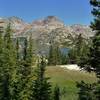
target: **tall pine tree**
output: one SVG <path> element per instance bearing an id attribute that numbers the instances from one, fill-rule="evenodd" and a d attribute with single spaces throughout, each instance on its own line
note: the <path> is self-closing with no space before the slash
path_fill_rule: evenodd
<path id="1" fill-rule="evenodd" d="M 48 78 L 45 77 L 45 69 L 46 65 L 44 61 L 43 62 L 43 57 L 41 63 L 39 63 L 36 71 L 36 76 L 35 74 L 36 78 L 33 82 L 33 89 L 32 100 L 51 100 L 51 85 L 49 81 L 48 82 Z"/>
<path id="2" fill-rule="evenodd" d="M 57 43 L 51 43 L 49 51 L 48 64 L 51 65 L 61 65 L 62 64 L 63 54 L 62 54 L 60 49 Z"/>
<path id="3" fill-rule="evenodd" d="M 3 43 L 2 30 L 0 28 L 0 100 L 4 99 L 3 98 L 3 75 L 4 77 L 3 68 Z"/>
<path id="4" fill-rule="evenodd" d="M 32 96 L 30 96 L 32 92 L 31 90 L 32 80 L 33 75 L 32 72 L 33 58 L 33 43 L 32 36 L 30 36 L 29 41 L 26 39 L 24 45 L 25 43 L 24 48 L 23 59 L 20 64 L 20 71 L 21 77 L 21 81 L 20 85 L 21 83 L 20 97 L 21 100 L 30 100 L 30 97 Z"/>
<path id="5" fill-rule="evenodd" d="M 95 84 L 92 84 L 86 83 L 83 81 L 79 82 L 81 83 L 77 83 L 77 87 L 79 88 L 79 93 L 78 91 L 79 96 L 78 100 L 97 100 L 99 99 L 96 99 L 95 90 Z"/>
<path id="6" fill-rule="evenodd" d="M 54 96 L 53 100 L 60 100 L 60 90 L 59 86 L 56 85 L 54 89 Z"/>
<path id="7" fill-rule="evenodd" d="M 12 31 L 10 25 L 10 23 L 7 27 L 5 32 L 7 33 L 4 35 L 3 46 L 2 58 L 2 62 L 0 67 L 2 67 L 2 82 L 1 80 L 2 84 L 2 89 L 1 87 L 2 91 L 2 99 L 0 100 L 13 100 L 11 99 L 15 100 L 14 99 L 18 100 L 15 98 L 17 97 L 16 93 L 17 89 L 16 91 L 17 76 L 16 71 L 17 67 L 16 60 L 16 51 L 13 45 L 12 36 L 11 38 Z"/>
<path id="8" fill-rule="evenodd" d="M 93 7 L 92 13 L 94 16 L 94 22 L 91 23 L 91 27 L 96 33 L 94 37 L 93 38 L 93 44 L 90 50 L 90 59 L 91 57 L 90 62 L 91 67 L 93 67 L 95 72 L 96 72 L 98 78 L 99 77 L 100 79 L 100 0 L 90 0 L 90 3 Z"/>

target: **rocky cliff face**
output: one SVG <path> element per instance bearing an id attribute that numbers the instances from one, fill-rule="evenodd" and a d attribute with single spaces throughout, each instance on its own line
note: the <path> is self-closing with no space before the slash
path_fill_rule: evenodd
<path id="1" fill-rule="evenodd" d="M 25 22 L 21 19 L 17 17 L 10 17 L 8 18 L 0 18 L 0 26 L 3 26 L 5 29 L 10 22 L 11 26 L 11 27 L 14 33 L 15 36 L 15 34 L 18 35 L 22 32 L 27 31 L 27 30 L 30 26 L 31 25 Z"/>
<path id="2" fill-rule="evenodd" d="M 40 44 L 44 44 L 49 45 L 49 43 L 51 40 L 52 39 L 58 42 L 59 43 L 63 43 L 71 40 L 67 37 L 70 35 L 72 35 L 74 38 L 76 35 L 83 34 L 81 35 L 85 38 L 89 38 L 93 36 L 94 34 L 94 33 L 90 28 L 89 26 L 81 25 L 77 24 L 70 26 L 65 25 L 60 19 L 54 16 L 49 16 L 47 17 L 42 19 L 36 20 L 29 24 L 30 23 L 27 23 L 21 19 L 17 17 L 4 18 L 0 18 L 0 26 L 6 27 L 8 23 L 12 23 L 11 24 L 14 34 L 12 34 L 16 37 L 29 37 L 31 33 L 32 34 L 32 38 L 38 42 Z"/>

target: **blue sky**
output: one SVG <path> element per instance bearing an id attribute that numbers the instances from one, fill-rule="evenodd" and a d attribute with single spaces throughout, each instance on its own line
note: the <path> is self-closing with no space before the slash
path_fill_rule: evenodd
<path id="1" fill-rule="evenodd" d="M 50 15 L 56 16 L 60 18 L 65 23 L 69 25 L 74 24 L 82 24 L 89 25 L 90 23 L 91 20 L 92 22 L 91 7 L 89 3 L 89 0 L 0 0 L 0 17 L 4 17 L 15 16 L 19 17 L 28 22 L 31 22 L 36 19 L 42 18 L 48 16 L 52 16 Z"/>

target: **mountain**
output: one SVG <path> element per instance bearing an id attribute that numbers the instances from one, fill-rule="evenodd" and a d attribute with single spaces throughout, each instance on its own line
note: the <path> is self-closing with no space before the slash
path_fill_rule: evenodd
<path id="1" fill-rule="evenodd" d="M 64 25 L 64 23 L 56 17 L 54 16 L 49 16 L 43 19 L 37 20 L 32 22 L 32 26 L 35 28 L 41 28 L 50 29 L 51 30 L 59 27 L 63 27 Z"/>
<path id="2" fill-rule="evenodd" d="M 14 33 L 14 36 L 16 34 L 17 35 L 24 31 L 28 31 L 27 30 L 30 26 L 31 25 L 25 22 L 21 19 L 17 17 L 16 17 L 12 16 L 14 17 L 4 18 L 0 18 L 0 26 L 3 26 L 5 29 L 10 22 L 12 29 Z"/>
<path id="3" fill-rule="evenodd" d="M 69 26 L 64 24 L 64 22 L 57 17 L 53 16 L 48 16 L 48 17 L 33 21 L 32 23 L 28 23 L 17 17 L 1 18 L 0 19 L 0 26 L 4 27 L 5 28 L 9 22 L 10 24 L 11 22 L 11 26 L 13 30 L 14 35 L 13 33 L 14 38 L 15 37 L 26 37 L 28 38 L 32 33 L 32 37 L 35 41 L 39 47 L 44 48 L 49 45 L 50 41 L 55 41 L 60 44 L 65 44 L 63 43 L 71 41 L 71 39 L 69 37 L 70 34 L 73 38 L 76 36 L 80 34 L 82 34 L 83 37 L 87 39 L 88 39 L 94 35 L 95 34 L 89 26 L 85 25 L 76 24 Z"/>

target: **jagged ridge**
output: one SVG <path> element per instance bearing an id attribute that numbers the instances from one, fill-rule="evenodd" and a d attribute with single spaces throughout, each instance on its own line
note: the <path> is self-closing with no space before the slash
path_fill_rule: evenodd
<path id="1" fill-rule="evenodd" d="M 94 33 L 89 26 L 76 24 L 74 25 L 68 26 L 63 23 L 63 21 L 62 21 L 58 18 L 54 16 L 49 16 L 47 17 L 42 19 L 36 20 L 31 23 L 27 23 L 21 19 L 17 17 L 4 18 L 0 18 L 0 26 L 7 27 L 5 26 L 9 23 L 11 23 L 12 28 L 14 32 L 14 36 L 17 37 L 29 37 L 31 33 L 33 38 L 34 39 L 40 43 L 43 44 L 49 45 L 49 42 L 52 36 L 58 43 L 62 43 L 68 41 L 68 36 L 70 33 L 73 37 L 81 33 L 84 38 L 88 38 L 93 36 L 94 34 Z"/>

